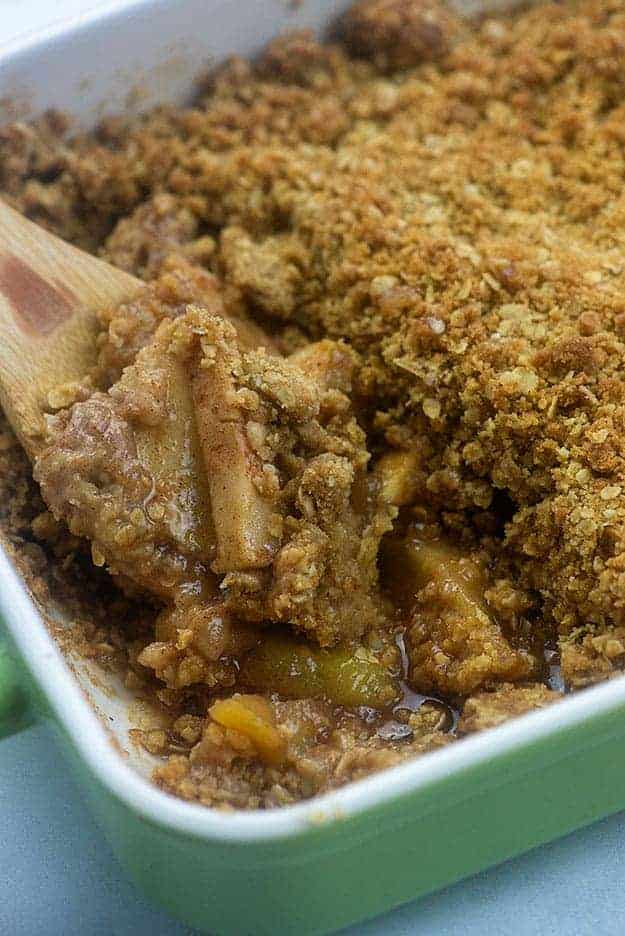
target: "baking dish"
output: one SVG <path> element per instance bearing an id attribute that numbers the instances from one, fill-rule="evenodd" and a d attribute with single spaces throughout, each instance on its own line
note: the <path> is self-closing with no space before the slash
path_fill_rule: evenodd
<path id="1" fill-rule="evenodd" d="M 621 678 L 489 732 L 315 800 L 269 813 L 224 814 L 170 798 L 147 782 L 152 760 L 128 742 L 130 697 L 109 673 L 95 672 L 86 661 L 62 655 L 5 554 L 0 554 L 0 612 L 6 626 L 6 645 L 0 653 L 0 734 L 19 729 L 35 716 L 53 720 L 68 759 L 120 861 L 151 896 L 187 922 L 214 933 L 322 933 L 388 909 L 625 806 L 625 683 Z M 233 51 L 247 54 L 284 26 L 320 26 L 346 4 L 308 1 L 294 11 L 286 4 L 265 0 L 247 3 L 185 1 L 119 3 L 101 7 L 91 15 L 0 49 L 0 97 L 20 102 L 34 114 L 50 105 L 72 110 L 86 125 L 106 111 L 180 99 L 189 93 L 199 65 Z"/>

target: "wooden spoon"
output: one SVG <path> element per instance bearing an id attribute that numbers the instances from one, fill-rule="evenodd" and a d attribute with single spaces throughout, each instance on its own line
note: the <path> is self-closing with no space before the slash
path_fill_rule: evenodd
<path id="1" fill-rule="evenodd" d="M 0 402 L 15 432 L 31 458 L 36 454 L 43 440 L 43 416 L 50 391 L 61 384 L 82 379 L 95 362 L 97 325 L 96 311 L 133 298 L 143 285 L 140 280 L 68 244 L 25 218 L 0 201 Z"/>

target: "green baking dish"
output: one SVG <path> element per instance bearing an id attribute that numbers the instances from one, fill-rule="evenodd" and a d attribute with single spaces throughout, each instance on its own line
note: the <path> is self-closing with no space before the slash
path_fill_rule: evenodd
<path id="1" fill-rule="evenodd" d="M 117 857 L 147 895 L 190 924 L 216 934 L 323 933 L 376 914 L 438 888 L 622 808 L 625 803 L 625 682 L 622 678 L 582 692 L 548 708 L 317 799 L 269 813 L 254 811 L 226 814 L 174 799 L 155 788 L 128 763 L 85 697 L 5 555 L 0 555 L 0 609 L 6 628 L 6 642 L 0 654 L 0 732 L 6 734 L 27 724 L 31 717 L 46 717 L 54 723 L 65 755 Z"/>
<path id="2" fill-rule="evenodd" d="M 317 799 L 269 813 L 247 812 L 225 814 L 171 798 L 148 782 L 151 760 L 128 742 L 130 695 L 108 675 L 94 672 L 84 660 L 64 658 L 5 553 L 0 550 L 0 615 L 4 628 L 0 651 L 0 736 L 22 729 L 35 717 L 52 721 L 68 761 L 118 859 L 148 895 L 194 927 L 217 934 L 324 933 L 387 910 L 625 807 L 625 680 L 621 678 L 568 698 L 551 707 Z M 128 0 L 106 4 L 91 15 L 0 49 L 1 98 L 25 99 L 34 113 L 48 106 L 68 106 L 86 124 L 104 109 L 120 110 L 132 85 L 147 78 L 141 105 L 182 98 L 189 91 L 198 64 L 233 51 L 248 53 L 284 26 L 320 26 L 347 3 L 309 0 L 294 11 L 278 0 L 235 3 L 222 0 L 184 0 L 180 3 Z"/>

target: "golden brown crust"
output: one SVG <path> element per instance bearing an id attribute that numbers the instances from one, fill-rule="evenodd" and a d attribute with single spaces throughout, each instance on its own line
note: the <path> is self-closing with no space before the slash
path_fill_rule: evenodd
<path id="1" fill-rule="evenodd" d="M 450 10 L 438 3 L 427 0 L 361 0 L 348 10 L 341 23 L 341 35 L 350 51 L 357 55 L 372 58 L 378 68 L 385 70 L 400 69 L 439 59 L 448 51 L 453 40 L 461 31 L 460 23 Z"/>
<path id="2" fill-rule="evenodd" d="M 562 698 L 562 694 L 549 689 L 541 683 L 524 686 L 516 686 L 504 684 L 490 692 L 481 692 L 467 699 L 464 705 L 457 727 L 458 733 L 462 735 L 484 730 L 502 724 L 510 718 L 544 707 Z"/>
<path id="3" fill-rule="evenodd" d="M 158 754 L 174 754 L 159 780 L 176 794 L 223 805 L 274 805 L 304 796 L 448 739 L 441 730 L 421 746 L 419 725 L 433 728 L 428 710 L 412 716 L 410 744 L 379 734 L 358 713 L 329 740 L 320 703 L 275 702 L 277 726 L 314 724 L 315 748 L 287 769 L 256 762 L 242 738 L 226 738 L 206 713 L 213 694 L 236 691 L 239 659 L 262 639 L 268 619 L 324 645 L 355 638 L 397 677 L 396 627 L 408 625 L 409 678 L 417 689 L 466 697 L 464 725 L 489 723 L 551 695 L 526 681 L 544 676 L 543 648 L 560 642 L 564 681 L 573 688 L 622 671 L 625 579 L 625 330 L 622 179 L 625 172 L 621 40 L 625 19 L 622 0 L 571 0 L 464 26 L 430 0 L 365 0 L 344 17 L 340 44 L 321 45 L 302 33 L 274 41 L 255 65 L 234 59 L 216 73 L 193 108 L 159 110 L 137 121 L 110 119 L 94 134 L 68 139 L 58 115 L 0 131 L 0 188 L 15 206 L 67 238 L 142 276 L 156 276 L 139 302 L 103 312 L 98 369 L 80 386 L 60 389 L 53 403 L 76 405 L 51 419 L 62 445 L 39 475 L 57 516 L 101 543 L 99 554 L 169 605 L 136 639 L 108 641 L 127 662 L 129 683 L 150 685 L 172 717 L 143 740 Z M 270 504 L 265 520 L 279 518 L 261 563 L 216 557 L 216 536 L 210 520 L 199 522 L 205 540 L 181 542 L 164 476 L 179 477 L 170 462 L 157 477 L 164 512 L 148 528 L 134 511 L 155 477 L 142 455 L 171 416 L 158 366 L 169 354 L 164 345 L 196 315 L 208 316 L 204 354 L 219 349 L 236 429 L 257 495 Z M 20 508 L 4 512 L 3 526 L 40 573 L 52 556 L 62 566 L 85 549 L 44 511 L 13 452 L 5 483 Z M 392 523 L 400 536 L 412 525 L 456 550 L 451 576 L 432 575 L 396 590 L 397 610 L 380 594 L 377 563 L 380 541 Z M 218 475 L 210 420 L 203 438 L 209 475 Z M 210 375 L 191 407 L 206 408 L 217 387 Z M 172 588 L 202 592 L 201 601 L 172 601 Z M 85 483 L 98 487 L 97 510 L 88 515 Z M 263 342 L 293 354 L 288 360 L 256 349 Z M 232 531 L 235 517 L 225 498 L 220 522 Z M 110 521 L 93 534 L 104 503 Z M 480 587 L 466 593 L 466 572 Z M 82 501 L 82 522 L 69 501 Z"/>

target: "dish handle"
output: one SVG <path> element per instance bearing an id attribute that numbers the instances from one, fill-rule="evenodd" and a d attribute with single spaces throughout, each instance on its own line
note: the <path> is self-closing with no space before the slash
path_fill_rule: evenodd
<path id="1" fill-rule="evenodd" d="M 16 733 L 32 725 L 33 718 L 23 686 L 19 678 L 17 666 L 5 642 L 0 637 L 0 739 Z"/>

